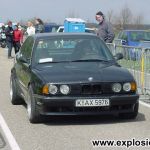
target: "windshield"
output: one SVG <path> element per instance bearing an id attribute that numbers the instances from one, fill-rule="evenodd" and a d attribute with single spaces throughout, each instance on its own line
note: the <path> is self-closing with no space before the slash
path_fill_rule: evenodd
<path id="1" fill-rule="evenodd" d="M 62 62 L 73 62 L 82 60 L 83 61 L 91 60 L 92 61 L 110 61 L 114 60 L 114 59 L 111 53 L 105 43 L 98 38 L 79 38 L 81 37 L 75 38 L 70 38 L 69 35 L 66 39 L 65 35 L 63 39 L 62 36 L 58 37 L 57 35 L 57 37 L 49 39 L 44 39 L 38 40 L 36 45 L 35 46 L 33 55 L 33 59 L 32 59 L 36 64 Z"/>
<path id="2" fill-rule="evenodd" d="M 130 40 L 135 42 L 146 41 L 150 41 L 150 32 L 146 31 L 132 31 L 129 33 L 130 39 Z"/>

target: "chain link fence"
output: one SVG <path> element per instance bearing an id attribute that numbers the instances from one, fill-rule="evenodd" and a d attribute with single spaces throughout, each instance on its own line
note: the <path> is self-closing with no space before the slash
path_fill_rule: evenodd
<path id="1" fill-rule="evenodd" d="M 138 91 L 141 96 L 141 99 L 145 101 L 150 103 L 150 48 L 145 48 L 129 46 L 125 46 L 107 43 L 107 45 L 111 51 L 113 55 L 117 54 L 118 53 L 122 53 L 124 57 L 124 59 L 118 61 L 120 65 L 128 69 L 133 75 L 137 83 Z"/>

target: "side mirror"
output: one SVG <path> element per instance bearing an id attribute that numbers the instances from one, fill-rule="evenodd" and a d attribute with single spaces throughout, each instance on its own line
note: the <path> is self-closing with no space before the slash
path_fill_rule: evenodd
<path id="1" fill-rule="evenodd" d="M 26 63 L 29 64 L 30 60 L 31 59 L 26 59 L 21 55 L 16 55 L 16 60 L 22 62 L 22 63 Z"/>
<path id="2" fill-rule="evenodd" d="M 121 44 L 123 45 L 127 45 L 127 41 L 125 40 L 121 40 Z"/>
<path id="3" fill-rule="evenodd" d="M 28 63 L 26 59 L 22 57 L 19 57 L 19 61 L 23 63 Z"/>
<path id="4" fill-rule="evenodd" d="M 118 53 L 114 56 L 116 60 L 124 59 L 123 58 L 123 54 L 122 53 Z"/>

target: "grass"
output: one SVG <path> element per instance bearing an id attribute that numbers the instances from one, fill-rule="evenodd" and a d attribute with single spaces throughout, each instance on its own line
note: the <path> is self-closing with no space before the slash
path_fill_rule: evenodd
<path id="1" fill-rule="evenodd" d="M 119 61 L 118 61 L 120 65 L 126 68 L 135 70 L 140 71 L 142 71 L 142 61 L 140 60 L 135 61 L 131 60 L 123 59 Z M 144 68 L 144 72 L 150 73 L 150 60 L 146 61 L 145 61 L 144 65 L 143 63 Z"/>

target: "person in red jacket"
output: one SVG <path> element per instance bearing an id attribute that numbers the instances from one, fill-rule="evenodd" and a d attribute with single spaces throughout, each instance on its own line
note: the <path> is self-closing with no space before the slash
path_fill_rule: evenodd
<path id="1" fill-rule="evenodd" d="M 23 41 L 23 35 L 22 31 L 18 29 L 18 25 L 15 25 L 15 28 L 13 32 L 13 38 L 14 44 L 15 54 L 18 52 L 21 46 L 21 44 Z"/>

